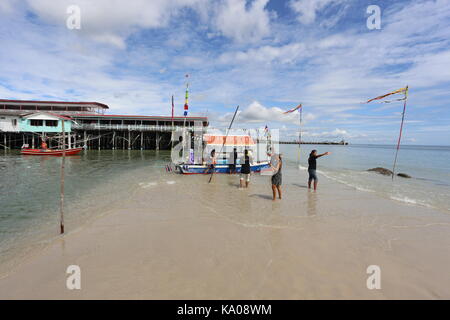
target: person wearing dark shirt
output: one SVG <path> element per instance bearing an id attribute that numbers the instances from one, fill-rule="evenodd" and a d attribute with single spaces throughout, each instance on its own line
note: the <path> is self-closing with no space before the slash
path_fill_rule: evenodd
<path id="1" fill-rule="evenodd" d="M 312 150 L 309 157 L 308 162 L 308 171 L 309 175 L 308 184 L 308 189 L 311 189 L 311 184 L 314 179 L 314 190 L 317 190 L 318 180 L 317 174 L 316 171 L 317 166 L 316 162 L 317 158 L 330 154 L 330 152 L 328 152 L 321 154 L 317 155 L 317 150 Z"/>
<path id="2" fill-rule="evenodd" d="M 252 159 L 249 153 L 248 149 L 245 149 L 244 154 L 244 156 L 241 161 L 240 183 L 240 188 L 244 188 L 244 180 L 245 182 L 245 187 L 247 188 L 249 184 L 250 180 L 251 166 Z"/>
<path id="3" fill-rule="evenodd" d="M 237 159 L 238 155 L 237 150 L 235 147 L 233 150 L 232 159 L 232 163 L 229 164 L 229 173 L 231 174 L 235 174 L 236 172 Z"/>

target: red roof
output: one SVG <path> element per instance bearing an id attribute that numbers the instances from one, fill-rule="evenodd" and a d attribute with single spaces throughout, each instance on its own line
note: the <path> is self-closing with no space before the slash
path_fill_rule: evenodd
<path id="1" fill-rule="evenodd" d="M 53 104 L 58 105 L 56 104 L 73 105 L 96 105 L 100 107 L 105 109 L 109 109 L 109 107 L 105 104 L 100 103 L 96 102 L 76 102 L 56 101 L 48 101 L 28 100 L 16 100 L 0 99 L 0 103 L 22 103 L 43 104 Z"/>

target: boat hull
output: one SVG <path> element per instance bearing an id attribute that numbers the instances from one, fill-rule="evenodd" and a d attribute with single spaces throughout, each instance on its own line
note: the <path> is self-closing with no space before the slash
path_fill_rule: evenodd
<path id="1" fill-rule="evenodd" d="M 22 155 L 28 155 L 49 156 L 63 156 L 63 150 L 55 150 L 47 149 L 49 150 L 39 149 L 22 149 L 21 152 Z M 73 149 L 67 149 L 65 152 L 67 157 L 68 156 L 75 155 L 79 153 L 84 149 L 82 148 L 71 148 Z"/>
<path id="2" fill-rule="evenodd" d="M 213 169 L 208 169 L 208 165 L 188 164 L 181 164 L 176 166 L 177 171 L 182 174 L 211 174 Z M 214 173 L 223 174 L 230 174 L 230 165 L 226 164 L 219 164 L 214 167 Z M 269 162 L 263 162 L 257 164 L 251 165 L 251 172 L 256 172 L 256 173 L 260 172 L 265 169 L 269 168 Z M 236 173 L 240 173 L 241 169 L 241 165 L 236 165 Z"/>

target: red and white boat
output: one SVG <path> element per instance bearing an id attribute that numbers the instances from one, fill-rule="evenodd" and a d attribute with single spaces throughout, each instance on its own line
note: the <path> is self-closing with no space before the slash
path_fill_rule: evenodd
<path id="1" fill-rule="evenodd" d="M 21 154 L 26 155 L 30 155 L 51 156 L 63 156 L 64 151 L 59 149 L 58 150 L 46 149 L 34 149 L 26 148 L 21 150 Z M 73 148 L 69 149 L 66 149 L 65 152 L 66 156 L 75 155 L 79 153 L 84 149 L 82 148 Z"/>

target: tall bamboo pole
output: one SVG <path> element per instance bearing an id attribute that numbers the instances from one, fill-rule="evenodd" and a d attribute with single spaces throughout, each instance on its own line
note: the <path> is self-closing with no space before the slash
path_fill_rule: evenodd
<path id="1" fill-rule="evenodd" d="M 299 127 L 299 147 L 298 162 L 298 166 L 300 166 L 301 151 L 302 137 L 302 114 L 303 106 L 302 106 L 299 111 L 300 124 Z"/>
<path id="2" fill-rule="evenodd" d="M 404 105 L 403 107 L 402 118 L 401 122 L 399 136 L 396 151 L 393 167 L 392 174 L 392 180 L 394 180 L 396 165 L 401 142 L 403 128 L 406 110 L 407 101 L 408 97 L 408 86 L 406 86 L 405 95 Z"/>
<path id="3" fill-rule="evenodd" d="M 63 149 L 63 154 L 61 164 L 61 169 L 60 188 L 60 234 L 64 234 L 64 192 L 65 162 L 66 155 L 65 134 L 65 121 L 66 120 L 62 119 L 62 137 L 63 141 L 62 145 Z"/>
<path id="4" fill-rule="evenodd" d="M 230 124 L 229 126 L 225 137 L 221 148 L 219 152 L 219 157 L 222 152 L 223 148 L 224 147 L 228 136 L 235 119 L 235 118 L 237 114 L 239 109 L 239 104 L 236 109 Z M 213 176 L 215 172 L 215 168 L 213 168 L 213 170 L 209 179 L 208 183 L 211 183 Z"/>

